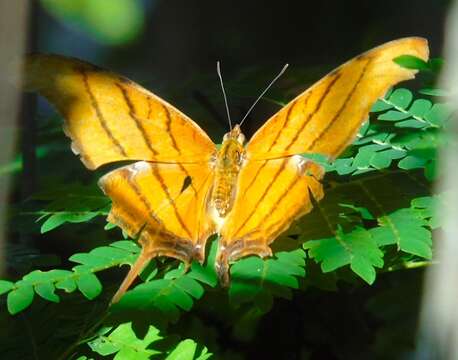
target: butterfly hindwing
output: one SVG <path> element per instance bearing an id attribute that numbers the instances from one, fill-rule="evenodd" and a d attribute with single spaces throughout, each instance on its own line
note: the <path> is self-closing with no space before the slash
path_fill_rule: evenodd
<path id="1" fill-rule="evenodd" d="M 36 91 L 47 98 L 58 110 L 65 119 L 65 132 L 72 139 L 73 152 L 80 153 L 83 163 L 92 170 L 106 163 L 123 160 L 136 160 L 186 162 L 207 162 L 217 149 L 205 132 L 188 117 L 171 105 L 130 80 L 82 61 L 57 55 L 35 54 L 27 58 L 25 70 L 25 89 Z"/>
<path id="2" fill-rule="evenodd" d="M 293 156 L 277 159 L 258 161 L 247 161 L 241 169 L 238 182 L 238 189 L 233 208 L 222 229 L 216 266 L 223 282 L 227 283 L 228 262 L 252 254 L 264 257 L 272 254 L 269 245 L 279 235 L 288 228 L 293 221 L 311 210 L 313 206 L 313 201 L 319 201 L 323 196 L 323 189 L 319 181 L 323 175 L 323 171 L 321 167 L 299 156 Z"/>
<path id="3" fill-rule="evenodd" d="M 214 231 L 214 225 L 207 213 L 207 197 L 213 178 L 211 167 L 200 164 L 174 164 L 152 163 L 142 161 L 120 168 L 109 173 L 100 179 L 99 184 L 105 193 L 112 199 L 113 205 L 107 220 L 119 226 L 133 238 L 137 238 L 142 247 L 142 251 L 137 263 L 143 264 L 156 256 L 162 255 L 178 259 L 188 264 L 194 259 L 202 262 L 205 257 L 205 244 L 207 239 Z M 134 265 L 113 301 L 116 301 L 135 278 L 143 266 Z"/>
<path id="4" fill-rule="evenodd" d="M 401 55 L 413 55 L 424 60 L 428 60 L 428 48 L 426 39 L 413 37 L 392 41 L 366 52 L 344 64 L 320 80 L 285 106 L 265 123 L 253 136 L 246 149 L 248 157 L 254 159 L 267 159 L 307 153 L 320 153 L 333 159 L 337 157 L 354 139 L 361 125 L 367 118 L 370 108 L 378 98 L 383 96 L 388 89 L 401 81 L 413 78 L 416 71 L 403 68 L 392 60 Z"/>

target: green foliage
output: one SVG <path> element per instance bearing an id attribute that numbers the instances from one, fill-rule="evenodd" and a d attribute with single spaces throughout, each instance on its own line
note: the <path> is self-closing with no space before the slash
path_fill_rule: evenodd
<path id="1" fill-rule="evenodd" d="M 54 269 L 49 271 L 36 270 L 26 275 L 20 280 L 15 283 L 3 281 L 0 284 L 0 293 L 4 294 L 8 293 L 7 301 L 8 307 L 8 311 L 13 315 L 24 310 L 32 303 L 35 293 L 44 299 L 53 302 L 60 302 L 60 297 L 54 292 L 57 290 L 62 290 L 69 293 L 79 290 L 87 299 L 91 300 L 97 297 L 103 289 L 99 279 L 93 274 L 106 269 L 125 264 L 132 264 L 138 255 L 139 249 L 136 244 L 130 241 L 118 241 L 110 245 L 97 248 L 88 253 L 81 253 L 73 255 L 70 260 L 80 264 L 69 270 Z"/>
<path id="2" fill-rule="evenodd" d="M 139 285 L 132 290 L 127 292 L 118 303 L 111 306 L 114 312 L 126 311 L 147 310 L 155 313 L 158 318 L 167 321 L 176 322 L 179 318 L 181 310 L 189 311 L 193 306 L 195 301 L 201 298 L 205 292 L 204 285 L 212 287 L 216 286 L 216 275 L 213 268 L 213 260 L 216 253 L 216 242 L 214 242 L 205 267 L 195 262 L 191 265 L 191 269 L 188 273 L 184 273 L 184 268 L 182 264 L 177 268 L 167 271 L 162 277 L 156 278 Z"/>
<path id="3" fill-rule="evenodd" d="M 396 245 L 399 250 L 431 260 L 432 254 L 431 246 L 432 246 L 431 232 L 426 229 L 427 222 L 419 216 L 419 213 L 412 209 L 400 209 L 390 214 L 379 218 L 379 222 L 380 226 L 371 230 L 371 234 L 373 238 L 379 246 Z"/>
<path id="4" fill-rule="evenodd" d="M 402 55 L 394 59 L 394 62 L 408 69 L 428 70 L 429 68 L 428 62 L 425 61 L 417 57 L 410 55 Z"/>
<path id="5" fill-rule="evenodd" d="M 97 216 L 107 216 L 110 206 L 110 202 L 106 197 L 101 195 L 99 190 L 94 187 L 82 186 L 78 184 L 73 184 L 35 195 L 34 200 L 49 201 L 42 211 L 28 213 L 32 215 L 39 215 L 36 221 L 44 221 L 41 227 L 41 234 L 50 231 L 66 223 L 76 223 L 87 222 Z"/>
<path id="6" fill-rule="evenodd" d="M 395 210 L 389 214 L 385 213 L 383 204 L 379 203 L 376 197 L 372 197 L 370 200 L 381 215 L 376 218 L 379 226 L 366 229 L 357 226 L 352 230 L 345 233 L 339 224 L 333 237 L 323 239 L 304 242 L 304 248 L 309 250 L 309 256 L 321 264 L 322 272 L 329 272 L 350 264 L 351 270 L 371 285 L 375 281 L 376 275 L 375 268 L 382 268 L 384 264 L 382 248 L 395 244 L 397 250 L 429 260 L 432 258 L 432 250 L 431 225 L 435 226 L 431 219 L 433 215 L 432 206 L 436 199 L 432 197 L 426 197 L 414 198 L 411 202 L 411 207 Z M 358 220 L 375 218 L 366 207 L 350 207 L 355 209 L 362 218 Z"/>
<path id="7" fill-rule="evenodd" d="M 316 157 L 325 167 L 327 172 L 335 171 L 340 175 L 357 175 L 372 171 L 390 168 L 394 162 L 401 169 L 409 170 L 423 168 L 427 178 L 433 180 L 436 176 L 436 154 L 439 147 L 446 141 L 440 129 L 445 126 L 452 113 L 452 107 L 445 103 L 438 103 L 434 104 L 428 99 L 414 99 L 411 91 L 404 88 L 399 88 L 391 92 L 387 93 L 386 97 L 377 101 L 372 108 L 371 124 L 367 123 L 361 128 L 353 147 L 348 152 L 349 156 L 339 158 L 331 164 L 326 163 L 323 158 Z"/>
<path id="8" fill-rule="evenodd" d="M 350 265 L 350 268 L 365 281 L 370 284 L 374 283 L 376 275 L 375 268 L 383 268 L 383 253 L 378 247 L 376 242 L 368 231 L 362 228 L 358 228 L 347 234 L 343 233 L 342 229 L 338 228 L 334 237 L 312 241 L 309 241 L 304 244 L 304 248 L 309 250 L 310 257 L 321 263 L 322 271 L 326 273 L 337 269 L 346 265 Z"/>
<path id="9" fill-rule="evenodd" d="M 438 74 L 441 70 L 444 63 L 443 59 L 439 58 L 432 58 L 427 61 L 421 59 L 411 55 L 402 55 L 392 60 L 395 62 L 405 68 L 410 69 L 418 70 L 426 72 L 430 72 Z"/>
<path id="10" fill-rule="evenodd" d="M 197 344 L 191 339 L 186 339 L 179 343 L 173 351 L 167 356 L 166 360 L 204 360 L 208 359 L 213 355 L 204 347 L 199 354 L 196 353 L 197 349 Z"/>
<path id="11" fill-rule="evenodd" d="M 298 277 L 305 277 L 305 254 L 303 250 L 298 249 L 291 251 L 282 251 L 275 253 L 275 257 L 271 259 L 263 260 L 257 257 L 248 257 L 237 262 L 232 266 L 231 271 L 232 279 L 229 294 L 232 305 L 236 307 L 243 303 L 252 302 L 262 312 L 269 311 L 272 305 L 274 296 L 287 298 L 291 298 L 292 294 L 290 289 L 297 289 L 299 285 Z"/>
<path id="12" fill-rule="evenodd" d="M 113 329 L 104 329 L 98 337 L 88 342 L 88 344 L 92 351 L 104 357 L 110 355 L 115 355 L 112 359 L 133 359 L 138 360 L 149 359 L 155 355 L 167 353 L 166 360 L 206 360 L 212 356 L 205 347 L 197 354 L 197 343 L 191 339 L 183 340 L 167 351 L 155 349 L 155 343 L 163 339 L 158 329 L 150 325 L 143 338 L 138 338 L 132 327 L 132 323 L 124 323 Z"/>

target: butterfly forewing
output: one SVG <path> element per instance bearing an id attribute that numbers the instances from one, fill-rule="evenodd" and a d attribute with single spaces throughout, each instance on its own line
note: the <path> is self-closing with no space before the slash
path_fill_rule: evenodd
<path id="1" fill-rule="evenodd" d="M 390 87 L 401 81 L 413 78 L 416 71 L 402 68 L 392 60 L 401 55 L 413 55 L 424 60 L 428 60 L 428 51 L 427 40 L 420 38 L 406 38 L 387 43 L 371 50 L 349 61 L 326 76 L 290 102 L 264 124 L 255 134 L 247 146 L 248 157 L 254 159 L 268 159 L 306 153 L 319 153 L 335 159 L 354 139 L 360 126 L 367 118 L 370 108 L 379 97 L 383 96 Z"/>
<path id="2" fill-rule="evenodd" d="M 123 160 L 139 160 L 179 162 L 204 162 L 209 160 L 216 150 L 215 146 L 205 132 L 188 117 L 166 102 L 140 86 L 127 79 L 82 61 L 61 56 L 37 54 L 27 57 L 25 72 L 25 88 L 37 91 L 48 99 L 59 111 L 65 119 L 65 132 L 72 140 L 72 147 L 75 152 L 80 154 L 83 162 L 88 168 L 93 169 L 106 163 Z"/>

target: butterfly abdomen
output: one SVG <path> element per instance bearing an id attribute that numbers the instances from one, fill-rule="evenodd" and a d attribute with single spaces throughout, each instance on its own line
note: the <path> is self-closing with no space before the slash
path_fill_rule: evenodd
<path id="1" fill-rule="evenodd" d="M 230 138 L 223 141 L 223 143 L 217 157 L 215 167 L 215 176 L 211 198 L 211 204 L 215 209 L 220 218 L 224 218 L 229 213 L 232 208 L 236 192 L 236 186 L 244 152 L 243 145 L 235 139 Z"/>
<path id="2" fill-rule="evenodd" d="M 220 217 L 225 217 L 232 207 L 233 199 L 235 195 L 235 185 L 237 178 L 238 172 L 233 171 L 232 169 L 228 171 L 225 169 L 222 171 L 217 171 L 215 179 L 215 184 L 212 196 L 212 202 L 218 213 Z"/>

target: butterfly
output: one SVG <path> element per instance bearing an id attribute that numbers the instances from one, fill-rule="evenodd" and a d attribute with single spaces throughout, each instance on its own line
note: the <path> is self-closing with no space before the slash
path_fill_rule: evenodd
<path id="1" fill-rule="evenodd" d="M 235 125 L 224 137 L 219 149 L 196 123 L 169 103 L 128 79 L 80 60 L 57 55 L 35 54 L 27 58 L 25 68 L 25 88 L 39 93 L 55 106 L 65 120 L 64 131 L 72 139 L 71 147 L 88 169 L 95 169 L 105 164 L 127 160 L 135 162 L 109 172 L 99 180 L 99 186 L 113 202 L 107 221 L 117 225 L 142 246 L 141 253 L 112 300 L 118 301 L 148 262 L 157 255 L 179 259 L 189 266 L 192 260 L 204 262 L 206 241 L 213 233 L 219 235 L 215 268 L 222 284 L 228 285 L 230 263 L 246 255 L 257 255 L 263 258 L 273 254 L 269 245 L 299 217 L 311 211 L 314 201 L 319 201 L 324 195 L 320 181 L 324 173 L 323 168 L 305 156 L 317 153 L 334 160 L 353 141 L 374 102 L 396 83 L 413 78 L 416 71 L 400 67 L 392 60 L 402 55 L 409 55 L 428 60 L 428 43 L 424 38 L 411 37 L 388 42 L 356 57 L 331 72 L 291 101 L 268 120 L 252 137 L 246 145 L 239 125 Z"/>

